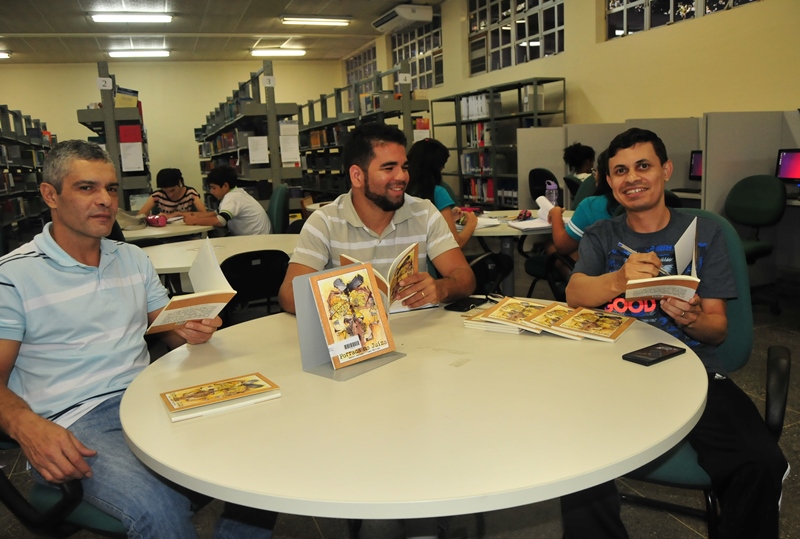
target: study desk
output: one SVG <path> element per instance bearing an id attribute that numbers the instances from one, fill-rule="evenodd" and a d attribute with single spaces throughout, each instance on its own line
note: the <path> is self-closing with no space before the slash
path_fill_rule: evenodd
<path id="1" fill-rule="evenodd" d="M 186 225 L 182 223 L 170 223 L 163 227 L 154 227 L 148 226 L 144 228 L 136 230 L 122 230 L 126 241 L 133 243 L 138 241 L 169 238 L 173 237 L 188 236 L 198 234 L 202 234 L 204 238 L 206 233 L 214 228 L 213 226 L 199 225 Z"/>
<path id="2" fill-rule="evenodd" d="M 501 241 L 501 253 L 505 254 L 513 258 L 515 249 L 515 242 L 523 237 L 538 235 L 550 236 L 553 229 L 549 226 L 528 231 L 523 231 L 515 228 L 508 225 L 506 221 L 512 220 L 519 214 L 519 210 L 498 210 L 485 212 L 481 216 L 490 217 L 496 217 L 501 221 L 499 225 L 485 228 L 477 229 L 473 232 L 473 237 L 499 237 Z M 501 289 L 504 294 L 512 296 L 516 295 L 515 289 L 514 272 L 514 265 L 508 277 L 504 279 L 501 285 Z M 565 217 L 570 217 L 575 212 L 569 211 L 564 212 Z M 538 216 L 538 210 L 531 210 L 532 214 Z"/>
<path id="3" fill-rule="evenodd" d="M 213 246 L 215 254 L 220 264 L 226 259 L 236 254 L 261 250 L 280 250 L 292 255 L 297 242 L 298 234 L 269 234 L 267 235 L 241 236 L 231 236 L 207 239 Z M 192 240 L 144 247 L 143 249 L 150 259 L 158 274 L 175 274 L 188 272 L 202 244 L 204 240 Z"/>
<path id="4" fill-rule="evenodd" d="M 708 377 L 699 359 L 692 351 L 648 368 L 621 359 L 621 354 L 657 342 L 678 343 L 672 336 L 638 321 L 617 343 L 581 342 L 545 335 L 508 335 L 464 328 L 460 315 L 438 307 L 390 316 L 396 348 L 406 356 L 344 382 L 302 371 L 295 317 L 283 312 L 221 330 L 207 345 L 181 346 L 147 367 L 128 387 L 119 409 L 125 438 L 135 455 L 156 472 L 182 486 L 229 502 L 286 513 L 338 518 L 399 519 L 475 513 L 519 506 L 558 497 L 616 478 L 658 457 L 686 436 L 704 410 Z M 258 371 L 281 386 L 282 395 L 279 399 L 172 424 L 159 393 Z"/>

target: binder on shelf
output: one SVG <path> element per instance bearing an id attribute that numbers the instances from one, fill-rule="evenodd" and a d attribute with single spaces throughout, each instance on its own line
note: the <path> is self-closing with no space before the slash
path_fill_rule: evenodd
<path id="1" fill-rule="evenodd" d="M 141 143 L 143 140 L 141 126 L 137 124 L 123 124 L 119 126 L 119 143 Z"/>

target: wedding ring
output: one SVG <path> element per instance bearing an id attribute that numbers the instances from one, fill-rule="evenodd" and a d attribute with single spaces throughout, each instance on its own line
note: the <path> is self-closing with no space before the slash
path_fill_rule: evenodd
<path id="1" fill-rule="evenodd" d="M 682 311 L 681 316 L 681 317 L 685 317 L 686 312 L 684 311 Z"/>
<path id="2" fill-rule="evenodd" d="M 422 298 L 426 297 L 425 296 L 425 295 L 424 291 L 421 292 Z"/>

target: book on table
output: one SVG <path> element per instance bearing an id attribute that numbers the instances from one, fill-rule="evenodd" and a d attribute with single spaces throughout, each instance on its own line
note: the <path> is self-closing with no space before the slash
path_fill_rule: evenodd
<path id="1" fill-rule="evenodd" d="M 419 271 L 419 248 L 418 243 L 414 243 L 405 249 L 395 258 L 390 267 L 388 274 L 384 276 L 372 268 L 374 274 L 377 281 L 377 287 L 384 298 L 384 303 L 388 308 L 388 312 L 394 313 L 412 310 L 401 303 L 410 296 L 402 296 L 403 287 L 398 283 Z M 344 267 L 351 264 L 363 264 L 365 263 L 343 253 L 340 257 L 340 265 Z M 436 304 L 427 304 L 423 307 L 432 307 Z"/>
<path id="2" fill-rule="evenodd" d="M 216 317 L 236 294 L 223 274 L 212 248 L 210 241 L 206 239 L 200 249 L 189 271 L 189 277 L 195 293 L 189 294 L 174 296 L 162 310 L 145 333 L 152 334 L 176 329 L 184 325 L 189 321 L 193 321 Z"/>
<path id="3" fill-rule="evenodd" d="M 574 340 L 581 340 L 583 336 L 555 327 L 556 323 L 570 314 L 575 310 L 559 303 L 551 303 L 523 320 L 523 323 L 528 324 L 543 331 Z"/>
<path id="4" fill-rule="evenodd" d="M 610 313 L 600 310 L 579 307 L 553 324 L 554 328 L 566 331 L 585 338 L 612 343 L 617 341 L 635 321 L 635 318 Z"/>
<path id="5" fill-rule="evenodd" d="M 660 299 L 666 297 L 674 297 L 688 302 L 693 298 L 701 280 L 697 277 L 696 264 L 696 228 L 697 218 L 695 217 L 674 246 L 674 256 L 676 275 L 657 276 L 652 278 L 629 280 L 626 286 L 625 299 Z M 690 275 L 680 274 L 691 264 Z M 668 271 L 673 268 L 664 267 Z"/>
<path id="6" fill-rule="evenodd" d="M 551 224 L 548 219 L 550 211 L 554 207 L 544 196 L 540 196 L 535 201 L 538 207 L 536 218 L 521 221 L 517 220 L 509 220 L 507 224 L 512 227 L 524 231 L 528 231 L 547 228 L 551 228 Z M 568 217 L 564 217 L 564 222 L 570 221 Z"/>
<path id="7" fill-rule="evenodd" d="M 395 346 L 382 300 L 377 278 L 370 264 L 358 264 L 346 266 L 311 276 L 309 280 L 315 304 L 334 369 L 349 366 L 395 350 Z"/>
<path id="8" fill-rule="evenodd" d="M 511 334 L 521 334 L 524 330 L 519 327 L 510 325 L 500 324 L 486 320 L 482 318 L 483 313 L 482 311 L 468 316 L 464 320 L 464 327 L 470 329 L 476 329 L 486 331 Z"/>
<path id="9" fill-rule="evenodd" d="M 495 305 L 483 311 L 480 316 L 481 320 L 494 324 L 501 324 L 518 328 L 533 333 L 541 333 L 542 328 L 533 326 L 523 321 L 533 316 L 545 308 L 547 304 L 532 300 L 509 297 L 505 297 Z"/>
<path id="10" fill-rule="evenodd" d="M 169 413 L 170 419 L 175 422 L 234 409 L 264 401 L 279 398 L 281 394 L 279 386 L 258 372 L 179 389 L 159 394 Z"/>

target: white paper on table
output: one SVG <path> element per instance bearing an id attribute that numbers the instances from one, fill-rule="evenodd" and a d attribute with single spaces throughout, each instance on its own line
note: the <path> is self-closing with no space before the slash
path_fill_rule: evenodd
<path id="1" fill-rule="evenodd" d="M 127 172 L 134 171 L 144 171 L 143 148 L 142 142 L 131 142 L 129 143 L 120 143 L 120 148 L 121 166 L 122 170 Z"/>
<path id="2" fill-rule="evenodd" d="M 478 217 L 477 220 L 478 220 L 476 230 L 496 226 L 497 226 L 501 223 L 498 219 L 489 217 Z M 457 230 L 462 230 L 464 227 L 464 225 L 460 225 L 456 225 Z"/>
<path id="3" fill-rule="evenodd" d="M 248 143 L 250 164 L 269 164 L 268 136 L 250 136 L 248 139 Z"/>

